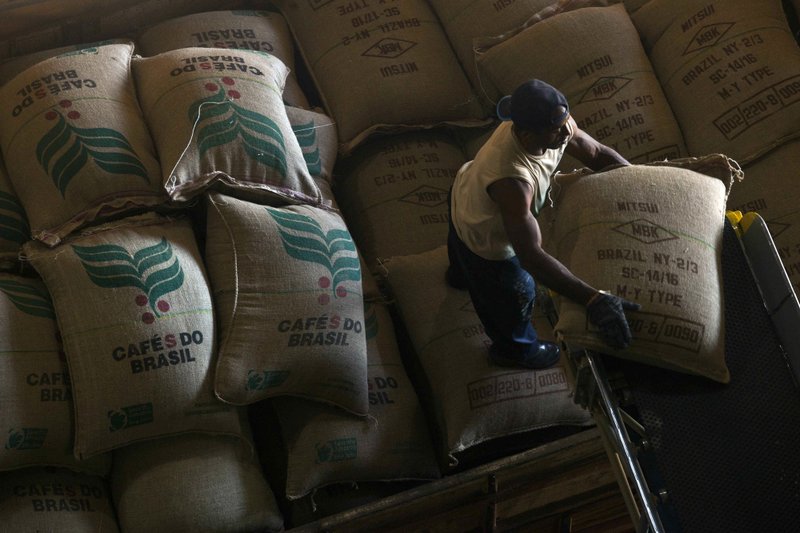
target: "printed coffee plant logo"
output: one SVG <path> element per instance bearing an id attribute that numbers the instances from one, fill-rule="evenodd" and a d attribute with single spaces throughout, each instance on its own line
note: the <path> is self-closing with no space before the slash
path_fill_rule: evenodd
<path id="1" fill-rule="evenodd" d="M 321 158 L 319 148 L 317 144 L 316 130 L 314 122 L 310 121 L 308 123 L 293 125 L 292 129 L 296 137 L 303 152 L 303 156 L 309 171 L 313 175 L 317 175 L 321 174 L 322 170 Z M 312 152 L 309 148 L 314 148 Z"/>
<path id="2" fill-rule="evenodd" d="M 150 324 L 170 310 L 170 303 L 162 297 L 180 288 L 184 281 L 184 273 L 171 245 L 165 238 L 158 244 L 143 248 L 131 255 L 124 247 L 110 244 L 91 246 L 72 246 L 90 279 L 96 285 L 103 288 L 133 287 L 142 291 L 133 298 L 137 306 L 150 308 L 141 316 L 143 323 Z"/>
<path id="3" fill-rule="evenodd" d="M 346 229 L 332 229 L 325 233 L 317 221 L 308 216 L 266 207 L 268 213 L 278 225 L 285 251 L 292 257 L 301 261 L 319 264 L 326 268 L 330 276 L 319 277 L 318 284 L 321 289 L 328 289 L 339 299 L 347 296 L 347 290 L 341 283 L 348 280 L 361 281 L 360 265 L 355 246 L 350 234 Z M 330 301 L 330 296 L 326 293 L 319 296 L 318 300 L 321 305 L 327 305 Z"/>
<path id="4" fill-rule="evenodd" d="M 210 149 L 226 145 L 241 139 L 241 144 L 248 156 L 262 164 L 278 171 L 285 177 L 287 173 L 287 167 L 285 151 L 285 141 L 278 125 L 267 117 L 242 107 L 232 101 L 241 99 L 241 93 L 234 88 L 235 80 L 229 77 L 223 77 L 219 83 L 209 82 L 205 84 L 205 89 L 215 94 L 193 103 L 189 110 L 189 119 L 193 124 L 196 120 L 199 128 L 197 145 L 201 156 Z"/>
<path id="5" fill-rule="evenodd" d="M 147 171 L 137 156 L 134 149 L 123 134 L 109 128 L 81 128 L 72 124 L 81 118 L 81 113 L 73 108 L 73 101 L 65 99 L 44 114 L 44 118 L 49 121 L 55 121 L 55 125 L 44 135 L 37 145 L 36 152 L 37 160 L 50 177 L 63 196 L 70 182 L 80 171 L 84 169 L 90 160 L 103 170 L 111 174 L 139 176 L 148 182 Z"/>
<path id="6" fill-rule="evenodd" d="M 38 286 L 24 283 L 12 280 L 0 280 L 0 292 L 4 293 L 14 306 L 20 311 L 30 315 L 45 318 L 56 319 L 50 296 L 47 292 Z"/>
<path id="7" fill-rule="evenodd" d="M 18 200 L 15 196 L 4 191 L 0 191 L 0 238 L 12 242 L 23 244 L 30 238 L 30 229 L 25 212 Z"/>

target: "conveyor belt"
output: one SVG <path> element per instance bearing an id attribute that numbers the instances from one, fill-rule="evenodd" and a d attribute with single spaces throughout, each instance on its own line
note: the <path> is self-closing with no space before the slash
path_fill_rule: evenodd
<path id="1" fill-rule="evenodd" d="M 604 425 L 620 458 L 634 461 L 624 469 L 633 493 L 637 494 L 636 474 L 643 474 L 647 492 L 641 497 L 652 504 L 641 512 L 640 530 L 702 532 L 800 532 L 800 394 L 792 370 L 732 223 L 726 221 L 723 250 L 723 274 L 726 320 L 726 359 L 732 378 L 728 385 L 597 354 L 583 352 L 592 365 L 582 361 L 577 368 L 595 365 L 592 375 L 599 387 L 590 396 L 599 423 Z M 612 401 L 623 403 L 620 410 L 606 408 L 600 393 L 614 390 Z M 614 439 L 615 421 L 627 420 L 620 439 Z M 644 450 L 636 432 L 627 430 L 641 425 L 646 443 Z M 623 387 L 611 387 L 609 376 L 625 383 Z M 658 516 L 649 521 L 648 509 Z M 800 335 L 800 324 L 796 324 L 794 335 Z M 781 328 L 785 339 L 786 323 Z"/>

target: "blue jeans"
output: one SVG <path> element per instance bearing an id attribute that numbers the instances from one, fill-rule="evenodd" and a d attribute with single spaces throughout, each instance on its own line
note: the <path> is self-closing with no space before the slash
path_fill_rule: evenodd
<path id="1" fill-rule="evenodd" d="M 450 218 L 448 237 L 448 254 L 452 275 L 466 283 L 474 307 L 484 327 L 486 333 L 493 343 L 492 349 L 507 357 L 522 358 L 536 351 L 539 347 L 538 335 L 531 322 L 535 295 L 535 282 L 529 273 L 521 267 L 517 256 L 506 260 L 487 260 L 473 253 L 459 238 Z"/>

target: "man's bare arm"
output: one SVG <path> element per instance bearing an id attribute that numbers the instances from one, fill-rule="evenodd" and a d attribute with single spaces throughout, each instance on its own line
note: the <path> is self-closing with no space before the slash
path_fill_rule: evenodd
<path id="1" fill-rule="evenodd" d="M 489 195 L 499 205 L 505 229 L 522 267 L 530 273 L 538 282 L 583 306 L 597 293 L 595 289 L 574 275 L 561 263 L 542 248 L 541 232 L 537 221 L 530 210 L 533 193 L 529 185 L 519 179 L 505 178 L 492 183 L 488 189 Z"/>
<path id="2" fill-rule="evenodd" d="M 630 163 L 621 155 L 612 148 L 599 142 L 590 135 L 579 128 L 572 117 L 570 117 L 575 133 L 567 145 L 565 152 L 579 160 L 585 165 L 593 170 L 598 171 L 611 165 L 629 165 Z"/>

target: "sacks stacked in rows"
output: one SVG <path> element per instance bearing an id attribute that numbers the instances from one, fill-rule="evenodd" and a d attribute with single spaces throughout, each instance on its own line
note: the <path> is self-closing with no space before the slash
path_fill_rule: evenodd
<path id="1" fill-rule="evenodd" d="M 800 50 L 788 26 L 780 0 L 731 0 L 707 2 L 700 0 L 652 0 L 634 14 L 633 19 L 683 132 L 691 156 L 722 152 L 744 165 L 799 134 L 800 114 Z"/>
<path id="2" fill-rule="evenodd" d="M 511 37 L 493 46 L 477 57 L 481 75 L 496 88 L 495 99 L 512 92 L 521 83 L 536 76 L 559 88 L 568 97 L 571 112 L 579 127 L 600 141 L 612 147 L 633 163 L 675 158 L 687 155 L 681 132 L 641 43 L 637 31 L 623 5 L 619 4 L 609 7 L 593 7 L 564 12 L 543 19 Z M 531 54 L 529 50 L 545 50 L 561 40 L 563 35 L 580 35 L 580 39 L 569 44 L 568 54 Z M 559 167 L 566 171 L 582 167 L 583 163 L 566 156 Z"/>
<path id="3" fill-rule="evenodd" d="M 436 16 L 424 0 L 402 0 L 386 6 L 352 3 L 346 0 L 335 0 L 320 5 L 284 0 L 275 3 L 286 18 L 327 109 L 336 122 L 341 152 L 347 154 L 370 135 L 379 132 L 397 132 L 407 128 L 418 129 L 444 123 L 484 124 L 485 114 L 455 56 Z"/>

